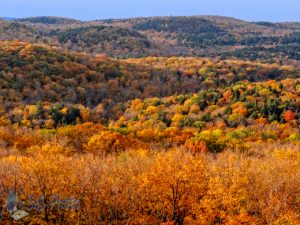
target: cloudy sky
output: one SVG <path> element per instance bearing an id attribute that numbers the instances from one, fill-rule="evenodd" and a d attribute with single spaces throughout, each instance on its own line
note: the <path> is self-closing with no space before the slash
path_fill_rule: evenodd
<path id="1" fill-rule="evenodd" d="M 87 20 L 111 18 L 124 18 L 145 16 L 196 15 L 218 15 L 229 16 L 251 21 L 300 21 L 300 0 L 0 0 L 0 17 L 26 17 L 46 15 L 69 17 L 83 20 Z"/>

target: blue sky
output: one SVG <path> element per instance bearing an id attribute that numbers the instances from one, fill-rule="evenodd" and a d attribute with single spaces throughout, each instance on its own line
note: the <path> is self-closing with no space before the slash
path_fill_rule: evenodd
<path id="1" fill-rule="evenodd" d="M 83 20 L 87 20 L 111 18 L 125 18 L 145 16 L 194 15 L 218 15 L 229 16 L 250 21 L 300 21 L 300 0 L 0 0 L 0 17 L 25 17 L 47 15 L 69 17 Z"/>

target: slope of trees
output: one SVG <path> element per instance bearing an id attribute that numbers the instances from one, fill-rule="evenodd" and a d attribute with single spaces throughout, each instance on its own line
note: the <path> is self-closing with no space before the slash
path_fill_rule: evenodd
<path id="1" fill-rule="evenodd" d="M 173 56 L 175 55 L 215 57 L 221 55 L 226 58 L 234 58 L 257 60 L 267 60 L 271 61 L 291 59 L 299 60 L 299 36 L 300 28 L 299 23 L 276 23 L 262 22 L 252 23 L 227 17 L 209 16 L 196 16 L 192 17 L 165 17 L 143 18 L 116 20 L 104 20 L 84 22 L 65 18 L 51 17 L 42 17 L 28 18 L 11 21 L 1 21 L 8 28 L 0 31 L 2 40 L 20 40 L 32 43 L 41 43 L 50 44 L 64 49 L 76 51 L 83 51 L 95 54 L 105 54 L 114 57 L 125 58 L 123 57 L 162 56 Z M 255 51 L 261 52 L 257 55 Z M 29 29 L 31 31 L 23 32 Z"/>
<path id="2" fill-rule="evenodd" d="M 137 98 L 162 97 L 176 94 L 195 93 L 202 89 L 206 90 L 226 86 L 243 80 L 260 81 L 271 79 L 281 79 L 298 76 L 298 72 L 291 67 L 238 61 L 213 61 L 209 59 L 193 58 L 151 58 L 124 60 L 120 61 L 100 56 L 92 57 L 85 54 L 70 54 L 46 47 L 19 42 L 2 42 L 0 49 L 0 65 L 2 69 L 0 73 L 1 83 L 1 101 L 4 112 L 4 116 L 14 123 L 20 123 L 22 119 L 41 120 L 41 124 L 52 118 L 55 124 L 75 123 L 77 119 L 87 117 L 82 115 L 84 111 L 93 111 L 92 121 L 103 118 L 109 119 L 118 117 L 126 107 L 126 102 Z M 26 115 L 24 114 L 26 105 L 32 105 L 35 110 Z M 78 112 L 80 108 L 82 113 Z"/>
<path id="3" fill-rule="evenodd" d="M 81 22 L 79 21 L 74 19 L 58 17 L 48 16 L 42 16 L 40 17 L 33 17 L 18 19 L 15 21 L 23 22 L 34 23 L 32 24 L 38 23 L 52 25 L 58 25 L 70 24 L 78 22 Z"/>
<path id="4" fill-rule="evenodd" d="M 37 31 L 33 28 L 30 27 L 23 24 L 18 23 L 14 22 L 10 22 L 2 21 L 0 19 L 0 40 L 13 40 L 20 39 L 18 40 L 36 41 Z"/>
<path id="5" fill-rule="evenodd" d="M 139 23 L 133 26 L 134 29 L 139 30 L 147 31 L 148 30 L 154 30 L 158 32 L 176 33 L 179 43 L 191 47 L 195 47 L 206 48 L 211 46 L 220 45 L 231 45 L 236 42 L 233 36 L 226 32 L 209 21 L 202 18 L 184 17 L 171 17 L 167 18 L 155 18 L 147 20 L 143 23 Z"/>
<path id="6" fill-rule="evenodd" d="M 127 29 L 114 27 L 98 26 L 90 26 L 88 27 L 82 27 L 78 28 L 70 29 L 60 32 L 50 32 L 53 36 L 57 35 L 59 41 L 65 49 L 76 51 L 80 51 L 90 53 L 100 53 L 102 52 L 108 55 L 112 55 L 116 57 L 126 57 L 130 56 L 134 57 L 143 56 L 148 54 L 147 49 L 149 49 L 151 44 L 147 37 L 135 31 Z"/>
<path id="7" fill-rule="evenodd" d="M 236 147 L 240 144 L 261 141 L 273 141 L 294 142 L 299 140 L 299 87 L 299 79 L 289 79 L 278 82 L 270 81 L 259 83 L 242 82 L 236 84 L 229 88 L 202 90 L 196 94 L 181 95 L 162 98 L 150 98 L 143 101 L 137 99 L 132 101 L 118 121 L 112 123 L 110 127 L 119 127 L 138 138 L 152 142 L 164 143 L 168 146 L 186 144 L 184 145 L 194 151 L 221 151 L 228 146 Z M 174 139 L 169 139 L 171 135 Z M 177 138 L 181 138 L 177 142 Z"/>

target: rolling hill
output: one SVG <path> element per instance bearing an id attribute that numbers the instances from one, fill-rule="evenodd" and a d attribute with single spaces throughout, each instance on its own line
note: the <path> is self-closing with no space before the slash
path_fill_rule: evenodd
<path id="1" fill-rule="evenodd" d="M 246 81 L 254 82 L 271 80 L 280 80 L 299 77 L 299 71 L 290 66 L 282 66 L 275 64 L 265 64 L 234 60 L 223 61 L 206 58 L 178 57 L 152 57 L 137 59 L 118 60 L 101 56 L 92 56 L 87 54 L 66 52 L 45 46 L 34 45 L 23 42 L 5 41 L 0 44 L 0 68 L 1 101 L 3 114 L 10 117 L 13 122 L 19 122 L 21 118 L 17 109 L 27 105 L 34 105 L 38 103 L 49 104 L 52 109 L 59 105 L 59 107 L 80 105 L 93 110 L 100 107 L 103 111 L 96 118 L 115 119 L 126 109 L 128 101 L 138 98 L 142 99 L 154 97 L 164 97 L 181 94 L 192 94 L 202 90 L 208 90 L 222 88 L 233 85 L 241 81 Z"/>
<path id="2" fill-rule="evenodd" d="M 23 29 L 17 27 L 17 31 L 12 32 L 18 24 L 34 30 L 39 35 L 38 43 L 45 43 L 54 45 L 68 50 L 79 51 L 83 51 L 95 54 L 106 54 L 109 56 L 123 58 L 129 57 L 154 56 L 165 56 L 178 55 L 193 56 L 249 59 L 251 60 L 276 61 L 299 60 L 299 45 L 300 23 L 294 23 L 249 22 L 227 17 L 209 16 L 195 16 L 193 17 L 162 17 L 91 21 L 86 22 L 64 18 L 50 17 L 42 17 L 19 19 L 15 21 L 14 26 L 3 31 L 2 34 L 12 40 L 15 39 L 37 43 L 26 36 L 21 36 Z M 74 37 L 70 37 L 71 33 Z"/>
<path id="3" fill-rule="evenodd" d="M 36 23 L 41 24 L 58 25 L 63 25 L 77 23 L 81 21 L 73 19 L 67 18 L 58 17 L 50 16 L 42 16 L 40 17 L 31 17 L 27 18 L 15 19 L 15 21 L 22 22 L 26 22 L 34 24 Z"/>

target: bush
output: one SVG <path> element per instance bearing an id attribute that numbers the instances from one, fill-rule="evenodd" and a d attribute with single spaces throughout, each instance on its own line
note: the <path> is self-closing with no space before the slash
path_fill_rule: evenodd
<path id="1" fill-rule="evenodd" d="M 217 129 L 216 130 L 212 130 L 202 131 L 201 133 L 197 133 L 195 137 L 197 139 L 204 142 L 206 145 L 209 151 L 213 153 L 218 153 L 223 151 L 226 146 L 227 139 L 223 136 L 223 132 L 221 130 Z"/>

